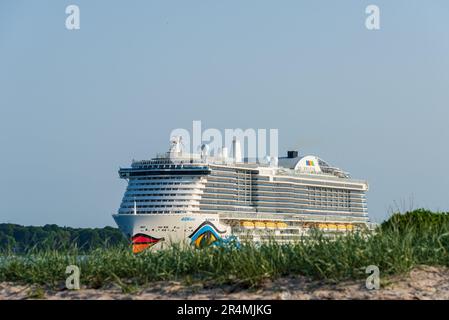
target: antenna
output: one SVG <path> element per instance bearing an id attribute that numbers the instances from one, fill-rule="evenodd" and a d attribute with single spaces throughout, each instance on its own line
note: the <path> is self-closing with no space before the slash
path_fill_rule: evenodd
<path id="1" fill-rule="evenodd" d="M 179 136 L 178 139 L 178 145 L 179 143 L 178 149 L 180 154 L 182 154 L 184 150 L 184 144 L 182 138 L 182 136 Z"/>
<path id="2" fill-rule="evenodd" d="M 278 167 L 278 158 L 273 156 L 274 157 L 270 157 L 269 166 L 272 167 Z"/>
<path id="3" fill-rule="evenodd" d="M 234 162 L 237 163 L 241 163 L 242 161 L 242 156 L 240 144 L 240 141 L 234 135 L 232 147 Z"/>
<path id="4" fill-rule="evenodd" d="M 206 159 L 208 155 L 209 149 L 209 145 L 207 144 L 202 144 L 201 149 L 201 159 Z"/>
<path id="5" fill-rule="evenodd" d="M 182 154 L 183 150 L 183 147 L 182 136 L 172 136 L 170 140 L 170 147 L 169 151 L 170 155 L 177 155 Z"/>

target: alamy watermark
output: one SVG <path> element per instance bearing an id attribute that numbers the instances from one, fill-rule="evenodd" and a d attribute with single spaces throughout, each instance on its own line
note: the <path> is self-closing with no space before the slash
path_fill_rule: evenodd
<path id="1" fill-rule="evenodd" d="M 380 271 L 378 267 L 374 265 L 371 265 L 366 268 L 365 272 L 366 274 L 370 274 L 367 278 L 365 284 L 366 288 L 369 290 L 376 290 L 380 289 Z"/>
<path id="2" fill-rule="evenodd" d="M 67 290 L 79 290 L 80 288 L 80 269 L 75 265 L 68 265 L 66 269 L 65 273 L 70 275 L 66 278 L 66 282 L 65 282 Z"/>
<path id="3" fill-rule="evenodd" d="M 369 15 L 365 18 L 365 27 L 369 30 L 380 30 L 380 9 L 378 5 L 370 4 L 365 9 L 365 14 Z M 65 13 L 69 16 L 67 16 L 65 21 L 65 25 L 68 30 L 80 30 L 80 9 L 78 5 L 70 4 L 65 9 Z"/>
<path id="4" fill-rule="evenodd" d="M 79 30 L 80 28 L 80 11 L 79 6 L 75 5 L 70 5 L 66 7 L 65 12 L 65 13 L 69 15 L 67 16 L 65 21 L 65 25 L 68 30 Z"/>
<path id="5" fill-rule="evenodd" d="M 203 130 L 201 121 L 193 121 L 191 132 L 184 128 L 178 128 L 173 130 L 170 134 L 170 140 L 182 144 L 182 151 L 187 154 L 196 153 L 200 153 L 206 156 L 211 156 L 234 159 L 237 162 L 244 162 L 244 155 L 249 160 L 255 160 L 260 162 L 269 161 L 278 158 L 278 140 L 279 136 L 278 129 L 259 129 L 249 128 L 244 130 L 239 128 L 235 129 L 224 129 L 224 134 L 218 129 L 214 128 L 210 128 Z M 173 151 L 178 152 L 182 152 L 178 149 Z"/>
<path id="6" fill-rule="evenodd" d="M 368 15 L 365 21 L 365 25 L 368 30 L 380 30 L 380 8 L 376 5 L 368 5 L 365 10 L 365 13 L 368 14 Z"/>

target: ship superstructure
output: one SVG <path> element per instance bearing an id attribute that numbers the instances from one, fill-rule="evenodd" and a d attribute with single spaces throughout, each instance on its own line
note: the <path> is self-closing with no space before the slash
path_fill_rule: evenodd
<path id="1" fill-rule="evenodd" d="M 314 227 L 329 233 L 347 232 L 367 228 L 369 224 L 366 200 L 368 185 L 366 181 L 352 179 L 349 174 L 330 165 L 316 156 L 301 156 L 295 151 L 289 151 L 286 157 L 268 159 L 264 163 L 243 161 L 238 141 L 234 140 L 231 157 L 225 148 L 216 156 L 209 156 L 204 145 L 200 154 L 187 154 L 183 152 L 179 138 L 175 137 L 171 142 L 170 151 L 151 160 L 133 161 L 130 168 L 120 168 L 119 177 L 128 180 L 128 185 L 119 210 L 114 218 L 119 227 L 132 242 L 134 252 L 139 252 L 149 247 L 160 248 L 175 241 L 200 247 L 217 244 L 235 237 L 240 241 L 264 241 L 270 239 L 282 242 L 294 241 L 305 235 Z"/>

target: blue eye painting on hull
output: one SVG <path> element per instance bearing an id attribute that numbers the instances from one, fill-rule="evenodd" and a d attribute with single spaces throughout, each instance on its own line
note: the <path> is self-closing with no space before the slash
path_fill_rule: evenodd
<path id="1" fill-rule="evenodd" d="M 219 236 L 227 231 L 221 231 L 216 228 L 212 223 L 208 221 L 204 221 L 204 222 L 197 227 L 197 229 L 188 237 L 191 239 L 191 243 L 197 248 L 202 248 L 222 242 L 222 238 L 223 237 Z"/>

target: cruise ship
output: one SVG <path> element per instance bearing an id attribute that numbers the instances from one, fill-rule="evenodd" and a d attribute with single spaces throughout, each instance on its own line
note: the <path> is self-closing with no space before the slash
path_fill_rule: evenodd
<path id="1" fill-rule="evenodd" d="M 332 234 L 368 229 L 370 224 L 367 210 L 366 195 L 368 185 L 367 181 L 352 179 L 348 173 L 313 155 L 299 155 L 297 151 L 288 151 L 286 157 L 268 158 L 263 161 L 250 161 L 242 159 L 239 140 L 233 139 L 231 156 L 225 147 L 217 156 L 208 155 L 208 148 L 204 144 L 198 154 L 184 153 L 180 137 L 172 137 L 169 151 L 150 160 L 133 161 L 130 167 L 119 169 L 119 176 L 128 182 L 119 210 L 113 217 L 120 229 L 131 240 L 133 252 L 137 253 L 149 248 L 161 249 L 175 242 L 200 248 L 225 243 L 231 240 L 261 242 L 269 240 L 288 242 L 297 240 L 316 229 Z"/>

